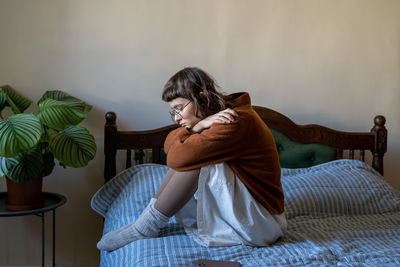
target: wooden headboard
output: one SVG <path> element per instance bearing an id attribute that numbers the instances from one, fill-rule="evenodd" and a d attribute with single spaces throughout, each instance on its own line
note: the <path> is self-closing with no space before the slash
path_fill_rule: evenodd
<path id="1" fill-rule="evenodd" d="M 252 106 L 255 110 L 269 127 L 287 135 L 289 138 L 298 143 L 303 144 L 315 143 L 327 145 L 337 150 L 337 159 L 341 159 L 345 156 L 344 151 L 348 151 L 348 158 L 355 159 L 355 151 L 358 151 L 359 160 L 365 161 L 365 150 L 372 152 L 372 167 L 383 175 L 383 157 L 387 149 L 387 131 L 385 127 L 386 118 L 380 115 L 374 117 L 374 125 L 369 132 L 348 132 L 338 131 L 319 125 L 298 125 L 282 114 L 273 110 L 259 106 Z M 117 115 L 113 112 L 108 112 L 105 114 L 106 122 L 105 126 L 104 151 L 105 155 L 104 178 L 106 182 L 116 175 L 116 156 L 118 150 L 126 150 L 126 168 L 132 166 L 132 150 L 134 150 L 134 159 L 140 164 L 144 162 L 144 150 L 151 149 L 152 153 L 151 163 L 160 163 L 161 153 L 160 148 L 163 147 L 164 141 L 170 131 L 180 126 L 172 125 L 152 130 L 142 131 L 119 131 L 116 124 Z"/>

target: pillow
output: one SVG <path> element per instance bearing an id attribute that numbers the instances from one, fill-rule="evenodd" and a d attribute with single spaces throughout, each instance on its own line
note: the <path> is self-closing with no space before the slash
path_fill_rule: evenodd
<path id="1" fill-rule="evenodd" d="M 148 164 L 135 165 L 119 173 L 107 183 L 102 186 L 95 194 L 92 198 L 90 207 L 104 217 L 106 217 L 110 211 L 121 205 L 129 205 L 126 215 L 135 217 L 139 215 L 144 208 L 157 191 L 168 169 L 166 165 Z"/>
<path id="2" fill-rule="evenodd" d="M 363 162 L 356 160 L 349 160 L 337 160 L 308 168 L 298 169 L 288 169 L 282 168 L 282 185 L 285 197 L 285 208 L 287 217 L 292 218 L 296 216 L 315 215 L 321 216 L 342 215 L 356 215 L 375 214 L 400 211 L 400 193 L 385 182 L 382 176 L 370 166 Z"/>
<path id="3" fill-rule="evenodd" d="M 382 176 L 370 166 L 360 161 L 354 160 L 337 160 L 308 168 L 290 169 L 282 168 L 282 185 L 285 197 L 285 212 L 288 218 L 299 216 L 317 216 L 377 214 L 382 213 L 400 211 L 400 193 L 384 181 Z M 132 167 L 120 173 L 101 188 L 92 198 L 92 208 L 105 217 L 123 217 L 125 224 L 137 217 L 157 190 L 168 169 L 168 166 L 153 164 L 144 164 Z"/>
<path id="4" fill-rule="evenodd" d="M 334 148 L 326 145 L 315 143 L 310 143 L 304 144 L 298 143 L 289 138 L 286 134 L 272 128 L 270 128 L 272 134 L 278 151 L 280 164 L 282 168 L 305 168 L 332 161 L 337 159 L 337 150 Z"/>
<path id="5" fill-rule="evenodd" d="M 123 171 L 118 174 L 96 192 L 91 201 L 91 208 L 107 219 L 104 222 L 103 233 L 107 233 L 135 221 L 142 212 L 157 191 L 164 177 L 168 170 L 168 166 L 156 164 L 143 164 L 134 166 Z M 185 233 L 183 227 L 179 226 L 173 216 L 160 233 L 161 236 L 172 235 L 180 235 Z"/>

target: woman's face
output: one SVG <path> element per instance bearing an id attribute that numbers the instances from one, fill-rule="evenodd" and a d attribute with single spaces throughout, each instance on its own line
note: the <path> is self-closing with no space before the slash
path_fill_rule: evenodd
<path id="1" fill-rule="evenodd" d="M 189 100 L 185 98 L 184 98 L 179 97 L 169 102 L 168 103 L 172 110 L 171 109 L 171 114 L 176 122 L 182 126 L 190 128 L 192 128 L 202 119 L 200 118 L 195 115 L 193 103 Z"/>

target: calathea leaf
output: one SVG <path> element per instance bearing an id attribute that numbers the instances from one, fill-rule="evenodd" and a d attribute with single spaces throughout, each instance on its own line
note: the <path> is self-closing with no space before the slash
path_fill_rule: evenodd
<path id="1" fill-rule="evenodd" d="M 56 131 L 48 128 L 49 149 L 53 154 L 60 162 L 63 165 L 77 168 L 82 167 L 87 165 L 89 161 L 93 159 L 95 155 L 96 151 L 96 146 L 94 138 L 84 127 L 68 126 L 60 131 Z"/>
<path id="2" fill-rule="evenodd" d="M 0 156 L 7 157 L 14 157 L 20 153 L 27 151 L 37 144 L 39 142 L 42 132 L 42 127 L 39 119 L 35 115 L 31 114 L 17 114 L 13 115 L 6 119 L 0 120 Z"/>
<path id="3" fill-rule="evenodd" d="M 0 177 L 7 175 L 15 166 L 16 165 L 18 164 L 18 160 L 16 158 L 12 158 L 0 157 Z"/>
<path id="4" fill-rule="evenodd" d="M 82 120 L 86 118 L 86 115 L 77 109 L 75 103 L 71 103 L 59 101 L 48 98 L 43 101 L 39 104 L 39 111 L 38 116 L 42 123 L 51 128 L 58 130 L 60 130 L 70 125 L 75 125 L 79 124 Z"/>
<path id="5" fill-rule="evenodd" d="M 7 105 L 7 98 L 5 94 L 2 90 L 1 88 L 0 91 L 0 114 L 1 112 Z"/>
<path id="6" fill-rule="evenodd" d="M 44 167 L 44 164 L 39 147 L 35 147 L 30 150 L 16 157 L 18 162 L 13 168 L 7 175 L 9 177 L 16 182 L 24 182 L 39 175 L 43 171 Z"/>
<path id="7" fill-rule="evenodd" d="M 5 85 L 0 87 L 0 93 L 1 91 L 5 95 L 7 104 L 5 105 L 9 105 L 15 114 L 23 113 L 31 104 L 33 102 L 19 94 L 11 87 L 7 85 Z"/>
<path id="8" fill-rule="evenodd" d="M 52 90 L 54 91 L 46 91 L 40 100 L 39 99 L 38 105 L 42 102 L 47 99 L 51 99 L 63 102 L 70 103 L 72 107 L 73 106 L 78 110 L 84 113 L 86 113 L 90 111 L 92 107 L 93 106 L 89 105 L 83 101 L 68 94 L 62 91 L 56 90 Z"/>
<path id="9" fill-rule="evenodd" d="M 38 144 L 39 148 L 40 149 L 44 164 L 44 176 L 46 176 L 50 175 L 55 165 L 54 158 L 53 154 L 52 154 L 48 148 L 48 143 L 43 142 Z"/>

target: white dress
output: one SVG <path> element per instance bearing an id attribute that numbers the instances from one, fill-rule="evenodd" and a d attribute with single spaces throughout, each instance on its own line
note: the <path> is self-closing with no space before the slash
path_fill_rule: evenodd
<path id="1" fill-rule="evenodd" d="M 203 167 L 200 171 L 198 189 L 195 196 L 175 215 L 177 222 L 184 226 L 185 231 L 197 242 L 201 245 L 206 246 L 230 246 L 242 244 L 253 246 L 267 246 L 275 242 L 283 233 L 287 226 L 286 219 L 284 213 L 277 215 L 272 215 L 260 204 L 252 197 L 245 186 L 226 163 L 220 163 Z"/>

